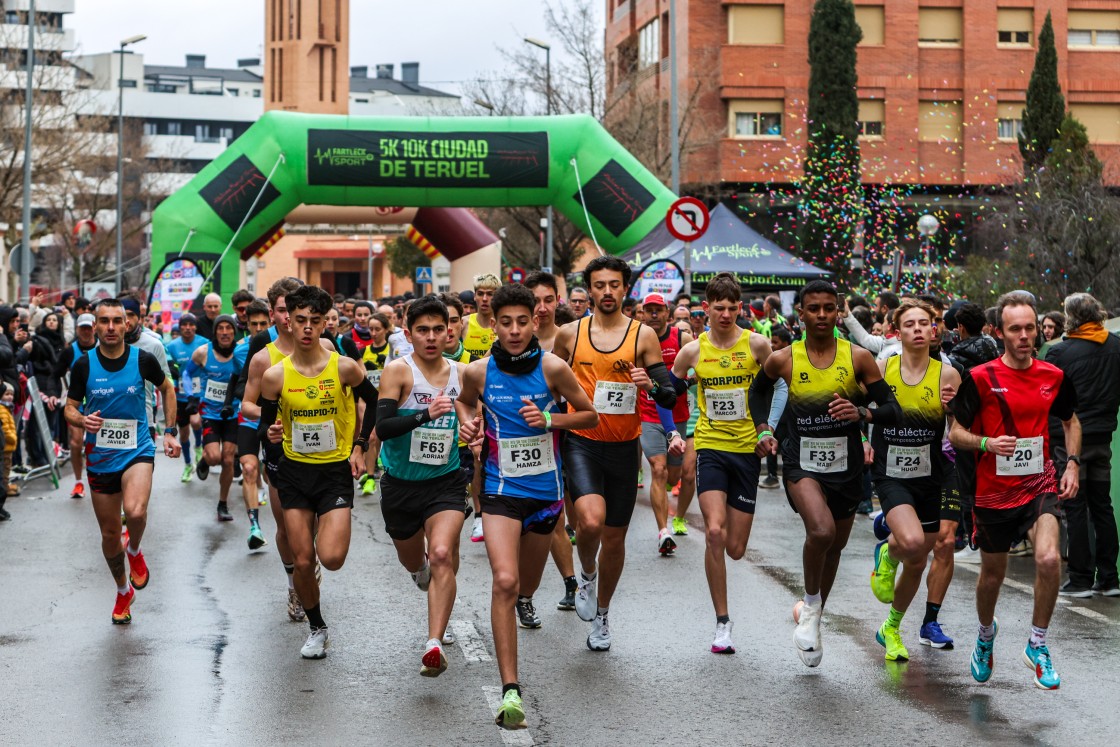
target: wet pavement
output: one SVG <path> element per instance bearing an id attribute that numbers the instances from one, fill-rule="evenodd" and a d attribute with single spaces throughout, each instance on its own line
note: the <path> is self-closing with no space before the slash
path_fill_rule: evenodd
<path id="1" fill-rule="evenodd" d="M 1064 684 L 1058 692 L 1036 690 L 1020 653 L 1030 629 L 1032 559 L 1014 557 L 997 612 L 1001 623 L 992 681 L 981 686 L 971 679 L 968 660 L 975 627 L 973 592 L 977 566 L 959 566 L 940 617 L 945 629 L 959 640 L 955 651 L 935 651 L 917 643 L 925 586 L 902 627 L 912 661 L 887 664 L 873 634 L 886 613 L 867 587 L 873 543 L 870 522 L 858 518 L 823 622 L 825 657 L 818 669 L 804 668 L 792 647 L 790 611 L 800 592 L 801 525 L 778 490 L 762 490 L 748 556 L 728 569 L 736 655 L 710 654 L 714 620 L 703 572 L 703 530 L 697 507 L 689 513 L 691 535 L 679 538 L 675 558 L 657 556 L 655 523 L 642 498 L 629 536 L 627 566 L 610 613 L 614 643 L 610 653 L 591 653 L 584 644 L 589 625 L 554 607 L 564 588 L 551 563 L 535 601 L 544 627 L 520 632 L 522 684 L 529 728 L 505 733 L 491 719 L 501 689 L 489 631 L 489 570 L 483 545 L 464 539 L 449 670 L 436 680 L 418 676 L 426 629 L 426 601 L 397 562 L 374 498 L 357 497 L 350 555 L 342 571 L 324 574 L 322 610 L 331 630 L 329 657 L 305 662 L 298 654 L 308 628 L 287 620 L 285 574 L 271 545 L 250 554 L 243 510 L 230 525 L 214 520 L 217 481 L 179 483 L 181 464 L 159 457 L 144 549 L 153 579 L 137 596 L 130 627 L 109 624 L 114 595 L 88 500 L 69 500 L 70 476 L 54 492 L 40 479 L 6 504 L 14 519 L 0 525 L 0 661 L 0 744 L 269 744 L 532 744 L 591 745 L 828 743 L 833 744 L 1106 744 L 1116 739 L 1120 693 L 1120 599 L 1061 600 L 1051 628 L 1051 649 Z M 271 538 L 272 519 L 266 508 L 261 525 Z"/>

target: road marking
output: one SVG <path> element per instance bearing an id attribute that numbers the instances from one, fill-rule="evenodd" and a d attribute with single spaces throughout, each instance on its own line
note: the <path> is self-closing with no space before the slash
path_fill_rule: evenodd
<path id="1" fill-rule="evenodd" d="M 459 646 L 467 662 L 487 662 L 492 660 L 483 642 L 482 637 L 474 623 L 466 620 L 451 620 L 449 624 L 455 635 Z"/>
<path id="2" fill-rule="evenodd" d="M 1112 620 L 1107 616 L 1094 610 L 1082 607 L 1074 606 L 1070 606 L 1068 610 L 1089 618 L 1092 619 L 1111 624 Z"/>
<path id="3" fill-rule="evenodd" d="M 1056 601 L 1067 610 L 1088 618 L 1113 625 L 1117 624 L 1110 617 L 1094 610 L 1084 607 L 1074 606 L 1069 598 L 1059 596 Z M 1003 584 L 1032 596 L 1034 592 L 1033 586 L 1016 580 L 1005 578 Z M 979 573 L 980 568 L 967 565 L 958 564 L 956 567 Z"/>
<path id="4" fill-rule="evenodd" d="M 513 730 L 499 727 L 499 731 L 503 743 L 508 745 L 531 746 L 535 743 L 527 727 Z M 482 689 L 492 715 L 496 718 L 502 699 L 502 686 L 483 686 Z"/>

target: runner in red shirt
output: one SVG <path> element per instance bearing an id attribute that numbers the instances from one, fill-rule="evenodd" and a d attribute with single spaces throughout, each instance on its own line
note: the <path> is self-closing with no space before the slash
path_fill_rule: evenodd
<path id="1" fill-rule="evenodd" d="M 1004 356 L 971 369 L 951 405 L 956 419 L 949 437 L 955 449 L 978 451 L 974 538 L 981 552 L 981 569 L 977 587 L 979 633 L 971 664 L 972 675 L 978 682 L 985 682 L 992 676 L 994 639 L 999 627 L 994 613 L 1011 545 L 1027 536 L 1033 542 L 1036 568 L 1035 599 L 1030 639 L 1022 658 L 1035 672 L 1034 683 L 1042 689 L 1057 689 L 1060 684 L 1046 644 L 1046 633 L 1056 602 L 1061 573 L 1058 501 L 1077 495 L 1080 470 L 1049 461 L 1048 417 L 1057 417 L 1062 423 L 1070 461 L 1079 463 L 1081 428 L 1075 413 L 1077 401 L 1073 386 L 1058 367 L 1033 358 L 1038 327 L 1034 296 L 1019 290 L 1001 297 L 997 305 L 998 332 L 1005 342 Z"/>

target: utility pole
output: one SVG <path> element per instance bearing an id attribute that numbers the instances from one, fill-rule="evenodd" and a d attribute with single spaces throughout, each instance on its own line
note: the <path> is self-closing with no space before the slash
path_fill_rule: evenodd
<path id="1" fill-rule="evenodd" d="M 31 259 L 30 242 L 32 226 L 31 210 L 32 206 L 32 122 L 34 59 L 34 33 L 36 22 L 36 13 L 35 0 L 29 0 L 27 59 L 26 63 L 25 124 L 23 162 L 22 226 L 20 252 L 20 290 L 19 294 L 22 299 L 30 300 Z"/>

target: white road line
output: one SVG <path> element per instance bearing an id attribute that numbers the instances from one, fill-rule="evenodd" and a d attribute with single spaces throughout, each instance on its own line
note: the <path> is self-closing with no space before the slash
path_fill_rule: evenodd
<path id="1" fill-rule="evenodd" d="M 467 662 L 487 662 L 492 660 L 477 628 L 473 622 L 464 620 L 451 620 L 449 624 L 455 635 L 459 646 Z"/>
<path id="2" fill-rule="evenodd" d="M 1084 607 L 1074 606 L 1069 598 L 1059 596 L 1057 602 L 1067 610 L 1091 619 L 1110 624 L 1117 624 L 1110 617 L 1094 610 Z M 1003 584 L 1033 596 L 1034 590 L 1033 586 L 1019 581 L 1005 578 Z M 979 566 L 957 564 L 955 567 L 969 570 L 978 574 L 980 570 Z"/>
<path id="3" fill-rule="evenodd" d="M 1069 606 L 1068 610 L 1089 618 L 1092 619 L 1111 624 L 1112 620 L 1107 616 L 1094 610 L 1077 606 Z"/>
<path id="4" fill-rule="evenodd" d="M 502 742 L 507 745 L 530 746 L 536 744 L 527 728 L 512 730 L 498 727 Z M 482 689 L 492 715 L 496 718 L 502 699 L 502 686 L 483 686 Z"/>

